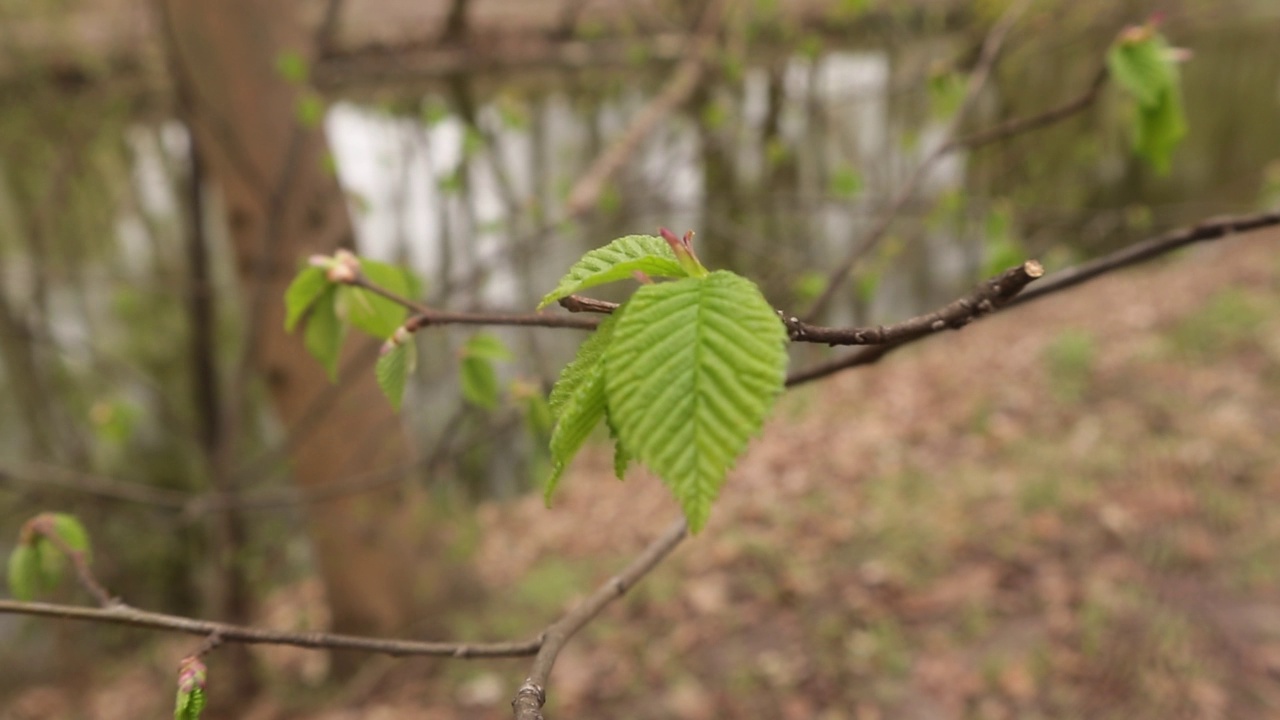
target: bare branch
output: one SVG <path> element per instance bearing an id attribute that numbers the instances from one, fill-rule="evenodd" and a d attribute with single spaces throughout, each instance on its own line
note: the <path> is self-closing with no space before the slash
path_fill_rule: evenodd
<path id="1" fill-rule="evenodd" d="M 405 323 L 405 328 L 412 333 L 429 326 L 450 324 L 483 325 L 532 326 L 583 329 L 594 329 L 598 323 L 593 319 L 571 317 L 562 315 L 526 314 L 499 312 L 472 312 L 436 310 L 399 295 L 369 281 L 362 276 L 358 276 L 348 284 L 369 291 L 407 308 L 416 314 Z"/>
<path id="2" fill-rule="evenodd" d="M 110 607 L 114 602 L 109 593 L 94 576 L 89 566 L 83 551 L 71 547 L 58 532 L 52 514 L 43 513 L 29 521 L 21 534 L 38 534 L 53 545 L 71 561 L 79 584 L 96 599 L 101 607 Z"/>
<path id="3" fill-rule="evenodd" d="M 1010 120 L 995 126 L 952 141 L 945 146 L 947 152 L 961 148 L 972 149 L 1051 125 L 1082 111 L 1091 105 L 1097 98 L 1108 76 L 1108 69 L 1103 64 L 1096 73 L 1087 90 L 1072 100 L 1038 114 Z"/>
<path id="4" fill-rule="evenodd" d="M 985 281 L 971 293 L 935 311 L 888 326 L 836 328 L 808 324 L 777 309 L 792 341 L 833 345 L 869 345 L 890 344 L 914 339 L 945 329 L 957 329 L 1004 304 L 1030 283 L 1042 276 L 1044 271 L 1039 263 L 1032 260 Z M 570 311 L 609 314 L 620 306 L 616 303 L 575 295 L 560 299 L 560 305 Z"/>
<path id="5" fill-rule="evenodd" d="M 1093 260 L 1054 273 L 1032 290 L 1008 302 L 1010 306 L 1022 304 L 1080 284 L 1104 274 L 1144 262 L 1195 243 L 1218 240 L 1240 233 L 1280 225 L 1280 210 L 1248 215 L 1228 216 L 1208 219 L 1189 227 L 1171 231 L 1163 235 L 1131 245 Z"/>
<path id="6" fill-rule="evenodd" d="M 571 312 L 578 313 L 588 313 L 611 314 L 619 307 L 618 303 L 611 302 L 574 294 L 560 299 L 557 304 Z"/>
<path id="7" fill-rule="evenodd" d="M 546 629 L 542 635 L 542 642 L 529 675 L 518 691 L 512 704 L 515 720 L 542 720 L 541 708 L 545 704 L 547 680 L 558 654 L 573 635 L 594 618 L 609 604 L 624 594 L 668 555 L 687 536 L 687 522 L 682 518 L 674 523 L 656 539 L 619 574 L 611 578 L 582 603 Z"/>
<path id="8" fill-rule="evenodd" d="M 1009 7 L 985 38 L 977 65 L 971 74 L 960 107 L 952 118 L 945 135 L 947 139 L 926 156 L 915 168 L 896 194 L 884 213 L 858 244 L 854 246 L 831 274 L 824 290 L 804 316 L 810 321 L 819 316 L 831 302 L 860 259 L 872 250 L 886 234 L 901 210 L 914 196 L 918 188 L 934 165 L 943 157 L 958 146 L 953 141 L 987 83 L 1008 33 L 1030 4 L 1030 0 L 1021 0 Z"/>
<path id="9" fill-rule="evenodd" d="M 621 136 L 581 175 L 569 194 L 566 203 L 566 215 L 576 217 L 595 205 L 606 184 L 619 171 L 640 145 L 668 114 L 688 100 L 698 85 L 714 48 L 716 32 L 728 4 L 727 0 L 708 0 L 698 23 L 690 48 L 660 93 L 650 101 Z"/>
<path id="10" fill-rule="evenodd" d="M 542 644 L 541 639 L 520 642 L 480 643 L 473 644 L 387 639 L 317 632 L 297 633 L 200 620 L 137 609 L 118 602 L 104 608 L 95 608 L 38 602 L 28 602 L 0 599 L 0 614 L 17 614 L 106 623 L 210 637 L 215 635 L 227 643 L 286 645 L 311 649 L 352 650 L 380 653 L 396 656 L 428 656 L 462 658 L 522 657 L 537 653 Z"/>
<path id="11" fill-rule="evenodd" d="M 334 53 L 340 26 L 343 6 L 343 0 L 326 0 L 323 16 L 317 29 L 315 37 L 316 55 L 320 58 Z"/>
<path id="12" fill-rule="evenodd" d="M 792 341 L 841 345 L 879 345 L 911 341 L 945 329 L 958 329 L 981 316 L 992 312 L 1010 300 L 1029 284 L 1044 275 L 1043 267 L 1037 261 L 1031 260 L 982 283 L 969 295 L 956 300 L 939 310 L 892 325 L 869 328 L 834 328 L 811 325 L 795 318 L 782 316 Z"/>
<path id="13" fill-rule="evenodd" d="M 1191 227 L 1173 231 L 1153 239 L 1135 244 L 1083 264 L 1062 270 L 1047 277 L 1032 290 L 1009 299 L 997 310 L 1013 307 L 1075 286 L 1104 274 L 1147 261 L 1194 243 L 1217 240 L 1237 233 L 1280 225 L 1280 211 L 1207 220 Z M 786 384 L 791 387 L 823 378 L 849 368 L 873 364 L 897 348 L 928 336 L 924 335 L 888 344 L 870 347 L 836 359 L 794 372 L 788 376 Z"/>

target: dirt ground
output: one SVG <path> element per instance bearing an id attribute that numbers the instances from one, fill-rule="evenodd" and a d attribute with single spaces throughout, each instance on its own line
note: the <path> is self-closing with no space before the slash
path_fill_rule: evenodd
<path id="1" fill-rule="evenodd" d="M 1262 232 L 1187 251 L 1172 261 L 1122 273 L 928 341 L 870 368 L 855 370 L 789 394 L 731 477 L 709 525 L 569 645 L 552 673 L 548 714 L 554 718 L 1061 718 L 1280 718 L 1280 308 L 1280 232 Z M 602 447 L 578 461 L 549 511 L 537 497 L 483 507 L 473 532 L 459 532 L 458 550 L 472 555 L 489 597 L 448 620 L 456 640 L 527 638 L 614 572 L 677 514 L 676 506 L 658 482 L 637 472 L 620 484 Z M 372 658 L 362 676 L 342 690 L 322 689 L 323 655 L 277 648 L 262 651 L 273 676 L 272 692 L 235 716 L 263 720 L 290 718 L 504 718 L 529 660 L 428 662 Z M 107 720 L 163 715 L 172 701 L 172 668 L 189 641 L 164 639 L 77 689 L 33 686 L 0 713 L 0 719 L 25 720 L 83 717 Z M 294 626 L 318 606 L 315 586 L 304 584 L 277 593 L 262 623 Z M 212 682 L 218 678 L 217 653 L 209 660 Z"/>

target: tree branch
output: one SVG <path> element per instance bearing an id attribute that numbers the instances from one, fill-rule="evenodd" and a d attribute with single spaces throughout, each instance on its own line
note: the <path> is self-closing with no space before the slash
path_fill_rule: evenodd
<path id="1" fill-rule="evenodd" d="M 520 642 L 478 643 L 474 644 L 385 639 L 317 632 L 297 633 L 200 620 L 137 609 L 121 603 L 114 603 L 104 609 L 38 602 L 28 602 L 0 599 L 0 614 L 20 614 L 121 625 L 208 637 L 217 635 L 221 641 L 254 644 L 286 645 L 311 649 L 354 650 L 386 654 L 394 656 L 428 656 L 462 658 L 524 657 L 537 653 L 542 644 L 541 638 Z"/>
<path id="2" fill-rule="evenodd" d="M 20 535 L 37 534 L 55 546 L 56 549 L 70 559 L 80 585 L 104 608 L 111 606 L 114 602 L 110 594 L 95 577 L 90 569 L 84 552 L 73 547 L 58 533 L 53 516 L 47 513 L 42 513 L 29 521 Z"/>
<path id="3" fill-rule="evenodd" d="M 1011 6 L 991 29 L 984 41 L 977 65 L 970 75 L 963 100 L 948 126 L 945 135 L 947 139 L 926 156 L 915 168 L 900 188 L 884 212 L 859 243 L 855 245 L 829 276 L 824 290 L 804 316 L 808 321 L 818 317 L 829 305 L 860 259 L 872 250 L 887 233 L 903 207 L 913 198 L 918 188 L 934 165 L 943 157 L 957 147 L 953 141 L 975 104 L 978 96 L 987 83 L 1008 33 L 1030 4 L 1030 0 L 1021 0 Z"/>
<path id="4" fill-rule="evenodd" d="M 1033 281 L 1043 276 L 1043 267 L 1034 259 L 983 282 L 970 294 L 954 301 L 939 310 L 892 325 L 869 328 L 833 328 L 808 324 L 795 317 L 782 317 L 792 341 L 841 345 L 879 345 L 911 341 L 945 329 L 958 329 L 981 316 L 994 311 L 1007 302 Z"/>
<path id="5" fill-rule="evenodd" d="M 501 312 L 473 312 L 436 310 L 399 295 L 369 281 L 360 274 L 347 284 L 373 293 L 398 304 L 415 313 L 404 325 L 407 331 L 414 332 L 429 326 L 451 324 L 482 325 L 532 326 L 594 330 L 598 322 L 592 319 L 560 315 L 547 315 L 539 313 L 524 314 Z"/>
<path id="6" fill-rule="evenodd" d="M 1238 233 L 1280 225 L 1280 211 L 1207 220 L 1191 227 L 1173 231 L 1159 237 L 1135 244 L 1088 262 L 1054 273 L 1041 282 L 1032 290 L 1010 298 L 996 310 L 1007 309 L 1081 284 L 1104 274 L 1147 261 L 1195 243 L 1216 240 Z M 928 336 L 922 336 L 867 348 L 833 360 L 794 372 L 787 377 L 786 386 L 792 387 L 823 378 L 849 368 L 873 364 L 897 348 Z"/>
<path id="7" fill-rule="evenodd" d="M 558 654 L 573 635 L 598 615 L 603 608 L 624 594 L 669 554 L 687 535 L 687 522 L 682 518 L 674 523 L 656 539 L 619 574 L 611 578 L 582 603 L 546 629 L 542 635 L 542 645 L 538 652 L 529 675 L 518 691 L 512 703 L 514 717 L 518 720 L 543 720 L 541 709 L 545 703 L 547 680 Z"/>
<path id="8" fill-rule="evenodd" d="M 595 205 L 606 184 L 622 167 L 633 154 L 643 140 L 652 133 L 665 116 L 684 103 L 694 92 L 710 58 L 715 44 L 716 32 L 728 4 L 728 0 L 707 0 L 698 24 L 688 53 L 681 61 L 660 93 L 647 104 L 621 136 L 603 152 L 579 178 L 568 195 L 565 214 L 570 217 L 576 217 Z"/>
<path id="9" fill-rule="evenodd" d="M 1171 231 L 1157 237 L 1134 244 L 1087 262 L 1054 273 L 1035 288 L 1008 302 L 1009 306 L 1019 305 L 1086 282 L 1104 274 L 1144 262 L 1196 243 L 1218 240 L 1240 233 L 1280 225 L 1280 210 L 1255 214 L 1228 216 L 1207 219 L 1192 226 Z"/>
<path id="10" fill-rule="evenodd" d="M 985 281 L 971 293 L 935 311 L 887 326 L 836 328 L 810 324 L 777 310 L 793 342 L 817 343 L 831 345 L 872 345 L 889 344 L 912 340 L 946 329 L 959 329 L 973 320 L 994 310 L 1019 293 L 1023 288 L 1043 275 L 1044 271 L 1039 262 L 1032 260 Z M 616 303 L 571 294 L 560 300 L 558 304 L 572 312 L 611 314 L 620 306 Z"/>
<path id="11" fill-rule="evenodd" d="M 1096 100 L 1108 77 L 1107 67 L 1103 64 L 1096 73 L 1087 90 L 1072 100 L 1038 114 L 1010 120 L 992 127 L 952 141 L 944 146 L 946 152 L 958 149 L 972 149 L 1051 125 L 1084 110 Z"/>

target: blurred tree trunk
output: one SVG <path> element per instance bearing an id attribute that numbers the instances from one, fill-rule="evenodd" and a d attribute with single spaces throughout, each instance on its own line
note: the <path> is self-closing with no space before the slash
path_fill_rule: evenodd
<path id="1" fill-rule="evenodd" d="M 321 365 L 306 353 L 300 334 L 284 334 L 284 290 L 306 255 L 353 244 L 344 196 L 326 163 L 327 151 L 321 125 L 299 123 L 298 103 L 307 91 L 303 82 L 287 79 L 277 66 L 286 54 L 305 65 L 312 60 L 315 39 L 303 13 L 306 0 L 162 0 L 176 88 L 187 95 L 187 121 L 207 163 L 206 172 L 223 197 L 240 277 L 251 346 L 251 366 L 261 373 L 280 419 L 288 430 L 310 422 L 310 430 L 298 435 L 290 448 L 293 476 L 301 491 L 314 490 L 361 473 L 405 465 L 413 454 L 390 408 L 377 389 L 371 366 L 356 374 L 323 418 L 307 418 L 316 397 L 331 387 Z M 415 544 L 402 485 L 397 484 L 306 506 L 312 547 L 323 579 L 335 632 L 385 635 L 405 628 L 412 619 Z M 229 406 L 226 435 L 234 435 L 237 408 Z M 353 669 L 354 658 L 337 658 L 341 674 Z M 232 378 L 230 394 L 243 393 L 243 377 Z"/>
<path id="2" fill-rule="evenodd" d="M 445 43 L 461 43 L 466 40 L 470 30 L 469 15 L 470 0 L 452 0 L 441 35 L 441 41 Z"/>

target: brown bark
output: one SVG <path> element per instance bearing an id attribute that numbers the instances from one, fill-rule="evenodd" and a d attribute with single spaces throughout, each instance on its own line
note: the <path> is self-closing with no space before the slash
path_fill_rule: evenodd
<path id="1" fill-rule="evenodd" d="M 286 428 L 301 422 L 316 396 L 330 386 L 322 367 L 306 353 L 300 337 L 283 332 L 283 293 L 303 257 L 350 244 L 352 235 L 344 199 L 334 176 L 324 169 L 325 143 L 322 128 L 300 126 L 295 106 L 306 89 L 283 78 L 276 70 L 277 57 L 288 51 L 310 57 L 315 40 L 305 22 L 302 0 L 164 0 L 164 27 L 170 35 L 175 84 L 188 95 L 188 123 L 207 160 L 207 172 L 224 199 L 239 273 L 244 282 L 245 317 L 251 328 L 246 366 L 262 372 L 273 404 Z M 384 635 L 405 627 L 411 620 L 414 545 L 402 486 L 387 486 L 373 492 L 306 506 L 309 532 L 337 632 Z M 290 451 L 294 481 L 305 490 L 319 488 L 364 471 L 405 465 L 412 451 L 402 434 L 385 430 L 399 425 L 378 390 L 371 370 L 357 374 L 327 416 L 318 422 Z M 233 433 L 238 409 L 234 398 L 228 403 L 228 433 Z M 235 377 L 228 392 L 243 392 L 244 377 Z M 384 435 L 372 443 L 365 435 L 377 431 Z"/>

